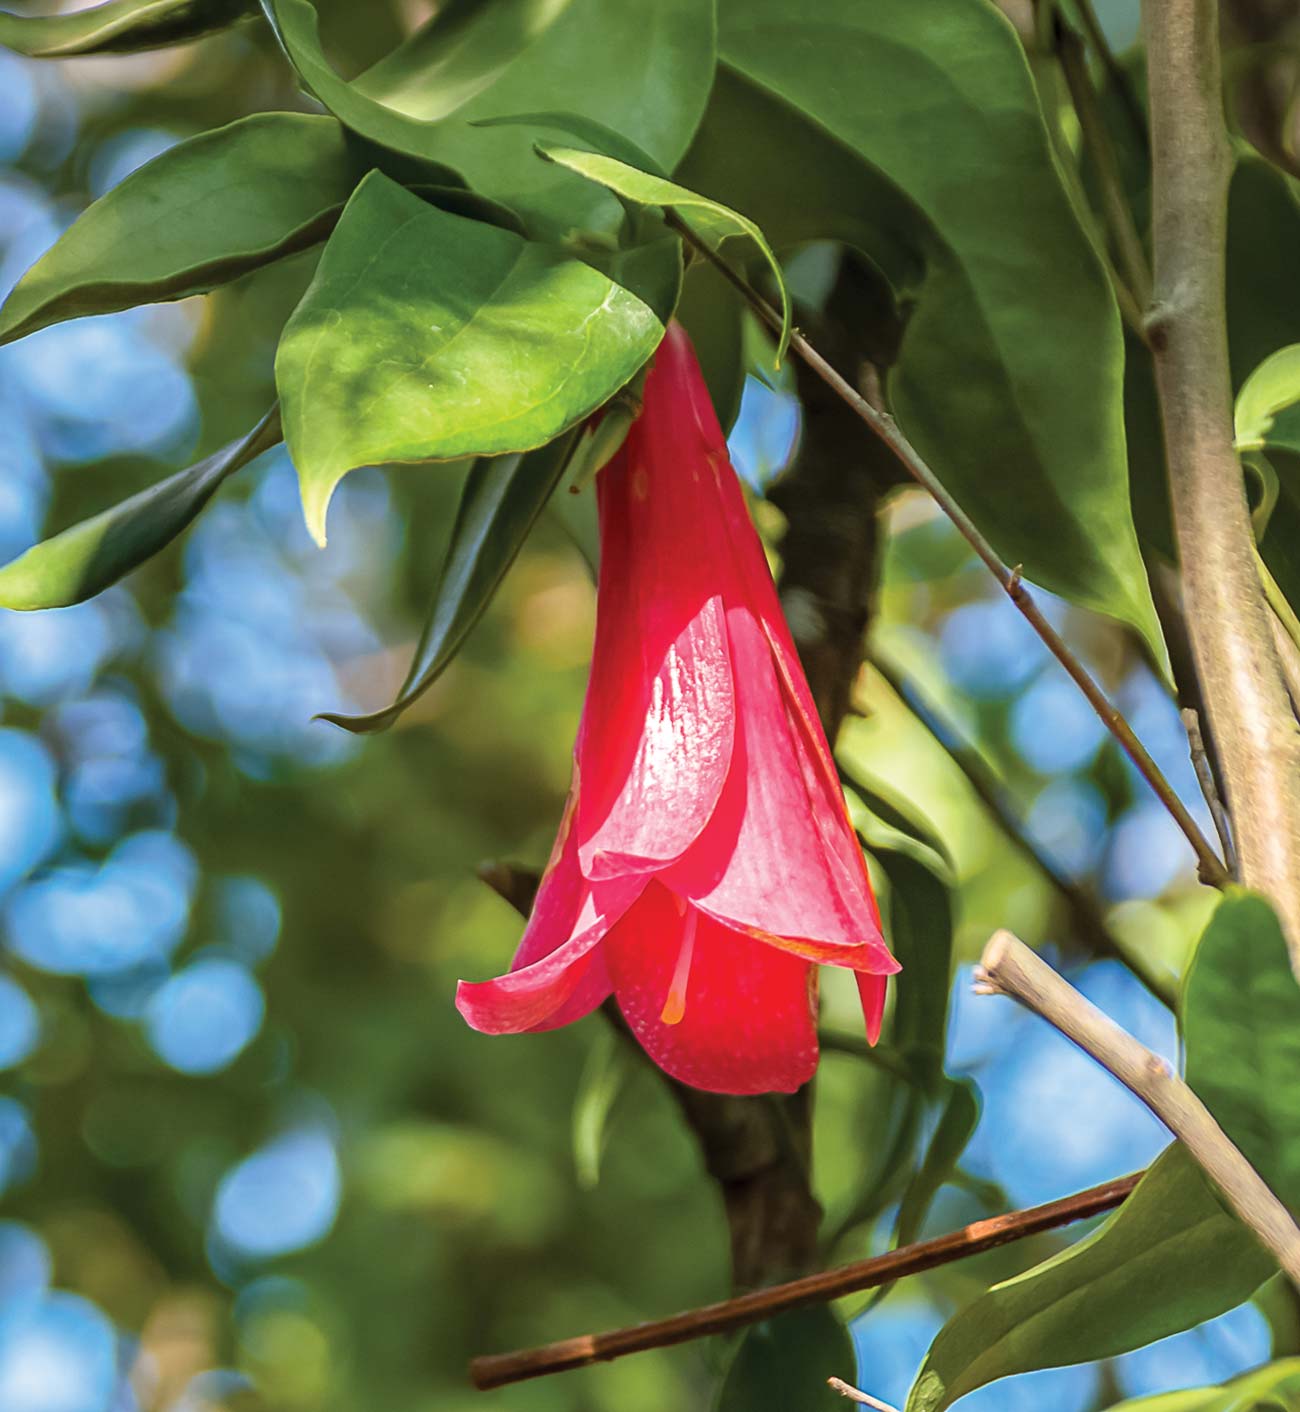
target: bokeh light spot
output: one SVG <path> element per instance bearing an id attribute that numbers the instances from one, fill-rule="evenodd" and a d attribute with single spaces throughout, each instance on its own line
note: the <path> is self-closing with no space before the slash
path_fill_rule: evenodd
<path id="1" fill-rule="evenodd" d="M 235 1255 L 250 1260 L 267 1259 L 306 1247 L 322 1239 L 333 1226 L 341 1196 L 341 1179 L 335 1147 L 328 1134 L 318 1129 L 299 1129 L 279 1137 L 234 1167 L 223 1179 L 217 1191 L 214 1209 L 215 1234 Z"/>
<path id="2" fill-rule="evenodd" d="M 40 1018 L 36 1005 L 23 987 L 11 977 L 0 973 L 0 1069 L 11 1068 L 22 1062 L 33 1052 L 40 1038 Z"/>
<path id="3" fill-rule="evenodd" d="M 174 1069 L 190 1075 L 213 1074 L 225 1068 L 240 1054 L 261 1028 L 265 1007 L 261 989 L 246 969 L 235 961 L 212 957 L 198 960 L 167 980 L 153 995 L 148 1004 L 145 1020 L 149 1042 L 161 1058 Z"/>

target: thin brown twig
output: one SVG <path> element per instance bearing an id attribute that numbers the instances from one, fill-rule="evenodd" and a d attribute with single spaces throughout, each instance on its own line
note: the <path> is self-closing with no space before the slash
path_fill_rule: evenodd
<path id="1" fill-rule="evenodd" d="M 913 715 L 926 728 L 965 777 L 975 795 L 988 810 L 1012 845 L 1041 873 L 1068 908 L 1078 937 L 1093 954 L 1119 959 L 1154 997 L 1172 1009 L 1176 996 L 1174 977 L 1154 971 L 1143 956 L 1124 946 L 1110 930 L 1100 907 L 1090 890 L 1064 874 L 1027 834 L 1020 812 L 997 774 L 976 746 L 964 738 L 954 723 L 936 709 L 878 648 L 869 648 L 867 659 Z"/>
<path id="2" fill-rule="evenodd" d="M 1179 711 L 1188 739 L 1194 771 L 1218 835 L 1225 859 L 1230 869 L 1235 869 L 1235 854 L 1232 842 L 1230 820 L 1218 790 L 1202 733 L 1199 713 L 1194 707 L 1184 707 Z"/>
<path id="3" fill-rule="evenodd" d="M 1285 1273 L 1300 1289 L 1300 1231 L 1288 1211 L 1215 1120 L 1207 1108 L 1164 1059 L 1152 1052 L 1097 1008 L 1042 959 L 1009 932 L 1000 930 L 989 940 L 976 973 L 976 993 L 1009 995 L 1041 1016 L 1132 1091 L 1182 1143 L 1223 1194 L 1228 1206 L 1277 1260 Z"/>
<path id="4" fill-rule="evenodd" d="M 1106 1212 L 1123 1203 L 1143 1174 L 1136 1173 L 1045 1204 L 982 1220 L 936 1238 L 907 1245 L 890 1252 L 658 1320 L 602 1333 L 593 1333 L 526 1350 L 477 1358 L 470 1363 L 470 1377 L 477 1389 L 486 1390 L 733 1330 L 805 1305 L 824 1303 Z"/>
<path id="5" fill-rule="evenodd" d="M 990 571 L 1028 622 L 1078 687 L 1185 835 L 1197 856 L 1200 879 L 1213 886 L 1224 886 L 1229 879 L 1224 865 L 1132 729 L 1039 609 L 1021 581 L 1019 570 L 1009 569 L 897 426 L 890 415 L 878 411 L 812 347 L 797 330 L 791 332 L 790 348 L 820 377 L 891 450 L 911 476 L 926 489 Z M 780 330 L 782 320 L 773 308 L 672 210 L 665 211 L 666 221 L 696 250 L 717 267 L 772 329 Z"/>
<path id="6" fill-rule="evenodd" d="M 1127 199 L 1115 150 L 1110 138 L 1088 68 L 1082 39 L 1057 13 L 1053 35 L 1056 53 L 1082 134 L 1084 147 L 1092 162 L 1104 219 L 1112 240 L 1123 287 L 1130 299 L 1125 315 L 1137 336 L 1145 341 L 1142 317 L 1150 303 L 1152 278 L 1149 263 Z"/>
<path id="7" fill-rule="evenodd" d="M 1145 116 L 1129 75 L 1115 56 L 1090 0 L 1076 0 L 1075 9 L 1083 25 L 1090 45 L 1100 61 L 1123 104 L 1135 136 L 1144 148 L 1149 144 Z"/>

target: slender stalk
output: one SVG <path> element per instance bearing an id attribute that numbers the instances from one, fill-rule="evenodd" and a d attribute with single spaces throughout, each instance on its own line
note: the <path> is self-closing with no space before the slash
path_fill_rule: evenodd
<path id="1" fill-rule="evenodd" d="M 1228 880 L 1224 865 L 1135 733 L 1057 632 L 1045 618 L 1024 586 L 1019 569 L 1008 568 L 886 412 L 877 411 L 797 332 L 791 333 L 790 348 L 820 377 L 891 450 L 910 475 L 929 492 L 1072 679 L 1179 826 L 1196 854 L 1200 878 L 1209 885 L 1222 886 Z M 696 250 L 714 264 L 773 329 L 780 328 L 780 320 L 773 308 L 673 211 L 666 211 L 667 222 Z"/>
<path id="2" fill-rule="evenodd" d="M 989 940 L 976 973 L 976 993 L 1009 995 L 1037 1013 L 1123 1083 L 1167 1126 L 1219 1188 L 1231 1209 L 1278 1261 L 1290 1280 L 1300 1288 L 1300 1231 L 1287 1210 L 1220 1127 L 1205 1105 L 1162 1059 L 1111 1020 L 1010 932 L 1000 930 Z"/>
<path id="3" fill-rule="evenodd" d="M 1057 15 L 1054 38 L 1057 56 L 1079 122 L 1085 148 L 1093 163 L 1105 222 L 1110 234 L 1125 287 L 1140 311 L 1150 305 L 1152 280 L 1148 260 L 1124 191 L 1119 165 L 1087 66 L 1084 48 L 1080 37 Z"/>
<path id="4" fill-rule="evenodd" d="M 1193 766 L 1202 794 L 1210 811 L 1225 859 L 1231 869 L 1235 865 L 1235 850 L 1232 842 L 1230 820 L 1217 787 L 1201 730 L 1199 713 L 1193 708 L 1187 707 L 1179 711 L 1189 742 Z"/>
<path id="5" fill-rule="evenodd" d="M 800 1306 L 822 1303 L 915 1274 L 1111 1210 L 1127 1199 L 1142 1174 L 1138 1173 L 1096 1186 L 1059 1200 L 976 1222 L 943 1236 L 901 1247 L 897 1250 L 662 1319 L 602 1333 L 593 1333 L 529 1349 L 477 1358 L 470 1363 L 470 1377 L 477 1389 L 486 1390 L 737 1329 Z"/>
<path id="6" fill-rule="evenodd" d="M 1119 93 L 1135 135 L 1144 148 L 1148 144 L 1145 116 L 1129 76 L 1117 59 L 1098 19 L 1091 0 L 1075 0 L 1075 8 L 1084 28 L 1090 45 L 1105 69 L 1115 89 Z"/>
<path id="7" fill-rule="evenodd" d="M 1233 162 L 1223 118 L 1216 0 L 1143 0 L 1152 127 L 1155 299 L 1149 331 L 1164 429 L 1174 526 L 1182 572 L 1189 634 L 1222 767 L 1242 881 L 1267 895 L 1278 912 L 1292 950 L 1293 967 L 1300 975 L 1300 741 L 1255 562 L 1253 536 L 1242 471 L 1234 446 L 1224 300 L 1227 188 Z"/>
<path id="8" fill-rule="evenodd" d="M 1065 875 L 1027 835 L 1021 815 L 999 778 L 979 750 L 962 737 L 955 724 L 938 712 L 883 654 L 873 648 L 867 658 L 919 722 L 924 725 L 965 776 L 975 794 L 992 815 L 1009 841 L 1043 875 L 1069 910 L 1077 936 L 1092 953 L 1120 960 L 1151 994 L 1172 1009 L 1176 998 L 1174 977 L 1157 973 L 1141 955 L 1131 952 L 1113 935 L 1095 898 L 1088 889 Z"/>

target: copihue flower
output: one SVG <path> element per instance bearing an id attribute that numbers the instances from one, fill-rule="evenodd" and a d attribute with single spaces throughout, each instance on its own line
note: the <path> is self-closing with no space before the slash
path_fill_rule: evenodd
<path id="1" fill-rule="evenodd" d="M 879 915 L 826 741 L 688 336 L 673 324 L 645 381 L 642 412 L 597 481 L 601 544 L 595 643 L 569 795 L 559 833 L 511 971 L 498 979 L 458 987 L 457 1006 L 470 1025 L 489 1034 L 541 1031 L 581 1018 L 612 993 L 636 1038 L 663 1071 L 690 1085 L 727 1094 L 796 1090 L 817 1067 L 816 963 L 847 967 L 856 973 L 869 1039 L 878 1037 L 888 976 L 899 968 L 882 939 Z"/>

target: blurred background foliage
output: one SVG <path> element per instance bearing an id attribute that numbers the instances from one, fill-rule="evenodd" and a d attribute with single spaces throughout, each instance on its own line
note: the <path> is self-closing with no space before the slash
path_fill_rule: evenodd
<path id="1" fill-rule="evenodd" d="M 186 539 L 115 589 L 75 609 L 0 617 L 0 1069 L 0 1407 L 6 1412 L 433 1412 L 488 1406 L 647 1412 L 702 1405 L 729 1350 L 693 1345 L 483 1396 L 467 1389 L 468 1356 L 666 1313 L 727 1292 L 727 1232 L 691 1137 L 656 1075 L 634 1062 L 610 1078 L 602 1017 L 541 1037 L 488 1039 L 466 1030 L 451 1005 L 456 978 L 493 976 L 507 963 L 521 923 L 475 872 L 488 859 L 543 863 L 562 806 L 595 611 L 588 569 L 557 522 L 543 521 L 463 654 L 389 734 L 358 740 L 312 718 L 314 712 L 382 706 L 401 680 L 434 582 L 459 490 L 459 472 L 358 472 L 340 489 L 326 551 L 310 544 L 282 448 L 231 481 Z M 1059 875 L 1093 894 L 1113 933 L 1174 977 L 1210 909 L 1186 844 L 1070 684 L 951 529 L 918 492 L 892 496 L 872 650 L 917 696 L 909 705 L 872 665 L 863 666 L 839 754 L 851 781 L 906 800 L 939 837 L 953 864 L 956 946 L 947 1070 L 977 1081 L 983 1112 L 959 1170 L 937 1195 L 926 1233 L 1135 1170 L 1163 1145 L 1155 1120 L 1086 1060 L 1010 1001 L 969 998 L 969 963 L 997 924 L 1050 949 L 1088 995 L 1153 1048 L 1173 1056 L 1173 1019 L 1116 959 L 1089 955 L 1059 888 L 1011 840 L 912 706 L 923 701 L 974 747 Z M 274 337 L 314 267 L 311 252 L 200 299 L 59 325 L 0 351 L 0 559 L 238 436 L 271 400 Z M 302 105 L 265 32 L 247 26 L 193 48 L 45 66 L 0 53 L 0 281 L 5 291 L 87 202 L 177 139 L 266 107 Z M 961 1407 L 1083 1412 L 1128 1396 L 1218 1381 L 1297 1344 L 1295 1311 L 1275 1291 L 1213 1324 L 1098 1367 L 1052 1370 L 981 1390 Z M 825 1056 L 816 1105 L 817 1180 L 838 1260 L 885 1248 L 900 1195 L 885 1171 L 898 1094 L 847 1040 Z M 944 1317 L 987 1284 L 1039 1259 L 1078 1231 L 1012 1247 L 905 1282 L 853 1326 L 864 1385 L 898 1403 Z M 1122 629 L 1056 602 L 1055 619 L 1208 828 L 1175 706 Z M 791 393 L 749 380 L 731 443 L 777 561 L 785 521 L 766 493 L 797 454 L 799 407 Z M 385 51 L 426 6 L 322 0 L 328 42 L 358 65 Z M 825 1027 L 855 1034 L 853 988 L 827 974 Z M 1101 7 L 1123 41 L 1129 6 Z"/>

